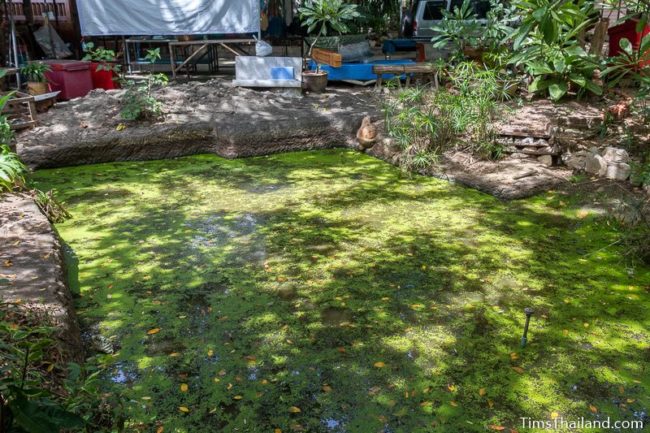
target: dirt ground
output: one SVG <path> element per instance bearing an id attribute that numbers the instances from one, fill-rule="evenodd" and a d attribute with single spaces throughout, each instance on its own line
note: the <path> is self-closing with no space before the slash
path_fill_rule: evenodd
<path id="1" fill-rule="evenodd" d="M 164 118 L 150 122 L 124 122 L 120 117 L 122 90 L 108 92 L 97 89 L 84 98 L 57 104 L 52 110 L 39 116 L 39 127 L 19 135 L 16 149 L 26 164 L 34 169 L 117 161 L 163 159 L 202 153 L 214 153 L 227 158 L 265 155 L 280 152 L 342 147 L 357 148 L 355 134 L 363 117 L 369 116 L 381 126 L 382 94 L 368 88 L 332 87 L 325 94 L 299 94 L 295 90 L 265 91 L 234 87 L 229 80 L 213 79 L 206 82 L 193 82 L 171 85 L 157 92 L 157 97 L 163 102 Z M 523 198 L 559 186 L 571 177 L 572 172 L 565 167 L 549 167 L 532 158 L 509 158 L 499 161 L 479 161 L 460 150 L 446 153 L 438 167 L 425 173 L 467 185 L 503 199 Z M 602 139 L 602 114 L 607 105 L 573 101 L 556 105 L 544 99 L 522 104 L 511 104 L 501 127 L 516 125 L 517 129 L 535 131 L 554 124 L 558 140 L 565 150 L 588 148 L 594 144 L 605 145 L 620 140 L 620 134 L 612 134 L 608 142 Z M 396 165 L 397 151 L 385 140 L 379 141 L 368 153 Z"/>

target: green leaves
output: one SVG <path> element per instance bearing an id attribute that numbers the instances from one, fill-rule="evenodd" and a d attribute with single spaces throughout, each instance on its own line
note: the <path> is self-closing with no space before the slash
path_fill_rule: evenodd
<path id="1" fill-rule="evenodd" d="M 302 26 L 307 27 L 308 33 L 312 34 L 317 30 L 317 34 L 309 49 L 308 55 L 309 57 L 320 36 L 327 36 L 329 27 L 340 34 L 348 32 L 347 20 L 348 21 L 361 17 L 356 4 L 347 4 L 340 0 L 308 0 L 297 10 L 302 21 Z"/>
<path id="2" fill-rule="evenodd" d="M 22 163 L 17 155 L 10 150 L 8 146 L 2 144 L 0 147 L 0 192 L 13 190 L 15 187 L 23 185 L 25 181 L 24 175 L 26 171 L 25 167 Z"/>
<path id="3" fill-rule="evenodd" d="M 59 431 L 62 429 L 75 429 L 84 427 L 84 421 L 78 416 L 45 399 L 33 400 L 28 400 L 24 393 L 19 389 L 15 387 L 11 387 L 11 392 L 15 395 L 13 399 L 9 400 L 7 405 L 13 416 L 15 424 L 20 427 L 28 433 L 50 433 Z"/>

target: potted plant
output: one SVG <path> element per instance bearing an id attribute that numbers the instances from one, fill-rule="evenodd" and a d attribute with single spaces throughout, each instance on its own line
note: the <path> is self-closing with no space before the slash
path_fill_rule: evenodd
<path id="1" fill-rule="evenodd" d="M 307 27 L 307 32 L 315 36 L 309 47 L 307 58 L 311 58 L 313 50 L 317 43 L 320 37 L 328 36 L 328 28 L 341 34 L 349 31 L 346 21 L 360 17 L 356 4 L 347 4 L 340 0 L 307 0 L 298 10 L 303 26 Z M 309 90 L 316 92 L 320 92 L 324 91 L 327 85 L 328 75 L 326 71 L 321 71 L 320 64 L 316 61 L 316 71 L 304 71 L 302 75 L 304 86 Z"/>
<path id="2" fill-rule="evenodd" d="M 49 65 L 41 62 L 31 62 L 20 69 L 20 73 L 27 77 L 27 85 L 28 93 L 32 95 L 39 95 L 48 93 L 49 88 L 45 73 L 51 70 Z"/>
<path id="3" fill-rule="evenodd" d="M 84 49 L 85 55 L 82 60 L 91 62 L 91 73 L 93 84 L 93 88 L 97 89 L 100 88 L 107 90 L 119 88 L 119 83 L 117 77 L 120 71 L 120 65 L 116 63 L 117 58 L 116 54 L 113 50 L 109 50 L 102 47 L 95 48 L 94 43 L 90 42 L 84 45 Z"/>

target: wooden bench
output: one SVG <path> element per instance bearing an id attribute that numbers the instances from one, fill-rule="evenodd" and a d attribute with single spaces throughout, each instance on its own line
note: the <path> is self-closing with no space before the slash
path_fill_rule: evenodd
<path id="1" fill-rule="evenodd" d="M 397 65 L 381 64 L 372 67 L 373 73 L 377 75 L 377 79 L 376 83 L 377 87 L 381 87 L 383 83 L 383 74 L 392 74 L 397 76 L 406 75 L 405 87 L 409 87 L 412 77 L 420 76 L 434 83 L 436 89 L 438 88 L 437 69 L 435 65 L 428 63 L 419 63 L 417 64 L 401 64 Z M 399 81 L 401 87 L 401 81 L 397 80 Z"/>

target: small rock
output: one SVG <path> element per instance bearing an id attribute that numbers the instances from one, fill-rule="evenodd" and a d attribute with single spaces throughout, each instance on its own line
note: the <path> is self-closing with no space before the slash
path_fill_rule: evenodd
<path id="1" fill-rule="evenodd" d="M 571 154 L 565 155 L 564 160 L 565 165 L 574 170 L 581 171 L 585 171 L 586 160 L 587 156 L 591 154 L 586 151 L 578 151 Z"/>
<path id="2" fill-rule="evenodd" d="M 608 165 L 604 158 L 597 154 L 591 154 L 586 157 L 585 162 L 585 171 L 588 173 L 600 176 L 605 176 L 607 172 Z"/>
<path id="3" fill-rule="evenodd" d="M 537 157 L 538 162 L 542 163 L 544 165 L 549 166 L 549 167 L 553 165 L 553 159 L 551 155 L 542 155 Z"/>
<path id="4" fill-rule="evenodd" d="M 617 163 L 628 163 L 630 159 L 628 154 L 626 150 L 620 148 L 610 147 L 606 147 L 603 157 L 608 164 Z"/>
<path id="5" fill-rule="evenodd" d="M 599 149 L 597 147 L 593 146 L 589 148 L 589 152 L 592 154 L 599 154 Z"/>
<path id="6" fill-rule="evenodd" d="M 631 172 L 631 168 L 629 164 L 625 163 L 614 163 L 607 166 L 606 177 L 613 180 L 626 180 L 630 176 Z"/>

